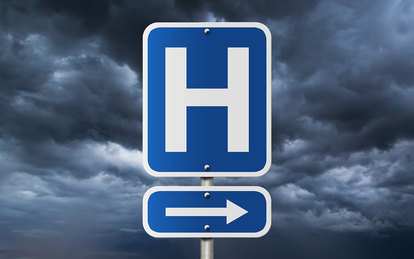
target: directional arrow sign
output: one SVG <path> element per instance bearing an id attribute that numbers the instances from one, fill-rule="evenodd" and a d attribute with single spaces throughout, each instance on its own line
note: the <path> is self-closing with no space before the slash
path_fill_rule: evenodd
<path id="1" fill-rule="evenodd" d="M 226 217 L 226 224 L 228 224 L 242 216 L 248 212 L 242 208 L 227 199 L 226 203 L 226 207 L 222 208 L 197 208 L 199 207 L 191 208 L 166 208 L 166 216 L 176 216 L 180 217 L 199 216 L 199 217 L 204 216 L 214 217 L 215 216 L 222 216 Z"/>
<path id="2" fill-rule="evenodd" d="M 153 187 L 146 192 L 143 198 L 143 226 L 147 233 L 155 237 L 260 237 L 267 233 L 271 224 L 271 199 L 269 193 L 261 187 L 249 186 L 226 187 L 222 186 L 166 186 L 164 187 Z"/>

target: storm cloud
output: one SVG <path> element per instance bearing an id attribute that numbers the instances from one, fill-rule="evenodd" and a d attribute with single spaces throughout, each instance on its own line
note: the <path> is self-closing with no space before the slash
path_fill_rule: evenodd
<path id="1" fill-rule="evenodd" d="M 198 256 L 198 240 L 178 239 L 153 239 L 143 232 L 141 224 L 141 198 L 146 189 L 155 185 L 198 185 L 198 179 L 155 178 L 147 174 L 142 167 L 142 88 L 141 84 L 142 34 L 147 25 L 159 21 L 258 21 L 267 25 L 272 33 L 272 116 L 273 164 L 268 174 L 258 178 L 232 178 L 216 179 L 216 185 L 261 185 L 270 191 L 273 201 L 273 227 L 266 237 L 253 240 L 227 239 L 215 241 L 217 257 L 236 258 L 411 258 L 413 254 L 414 224 L 414 2 L 405 0 L 368 1 L 194 1 L 172 0 L 167 1 L 3 1 L 0 5 L 0 205 L 0 258 L 166 258 L 193 258 Z"/>

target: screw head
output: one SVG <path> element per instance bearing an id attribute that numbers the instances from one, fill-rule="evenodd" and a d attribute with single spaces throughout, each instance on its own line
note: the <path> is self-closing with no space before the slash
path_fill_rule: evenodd
<path id="1" fill-rule="evenodd" d="M 210 34 L 210 31 L 207 27 L 204 31 L 205 34 L 208 35 Z"/>
<path id="2" fill-rule="evenodd" d="M 205 225 L 204 227 L 205 231 L 209 231 L 210 230 L 210 226 L 209 225 Z"/>
<path id="3" fill-rule="evenodd" d="M 210 169 L 210 165 L 205 165 L 204 167 L 205 171 L 209 171 Z"/>
<path id="4" fill-rule="evenodd" d="M 205 198 L 208 199 L 210 198 L 210 195 L 207 191 L 204 195 Z"/>

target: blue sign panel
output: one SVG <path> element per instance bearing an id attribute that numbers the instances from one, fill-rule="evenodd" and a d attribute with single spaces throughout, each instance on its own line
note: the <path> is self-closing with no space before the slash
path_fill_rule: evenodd
<path id="1" fill-rule="evenodd" d="M 144 33 L 143 40 L 143 156 L 145 170 L 155 176 L 199 177 L 204 176 L 219 177 L 238 176 L 260 176 L 267 172 L 271 162 L 271 36 L 266 26 L 257 23 L 156 23 L 149 26 Z"/>
<path id="2" fill-rule="evenodd" d="M 243 186 L 234 187 L 212 186 L 188 187 L 168 186 L 166 187 L 153 187 L 146 192 L 143 199 L 143 226 L 147 233 L 155 237 L 260 237 L 267 233 L 271 224 L 271 201 L 269 193 L 261 187 Z"/>

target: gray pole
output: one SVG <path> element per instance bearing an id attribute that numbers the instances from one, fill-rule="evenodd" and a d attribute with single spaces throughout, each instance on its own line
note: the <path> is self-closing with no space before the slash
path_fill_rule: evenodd
<path id="1" fill-rule="evenodd" d="M 203 259 L 214 259 L 214 239 L 212 238 L 201 238 L 200 241 L 200 258 Z M 213 186 L 214 184 L 214 178 L 212 177 L 202 177 L 201 180 L 201 186 Z"/>

